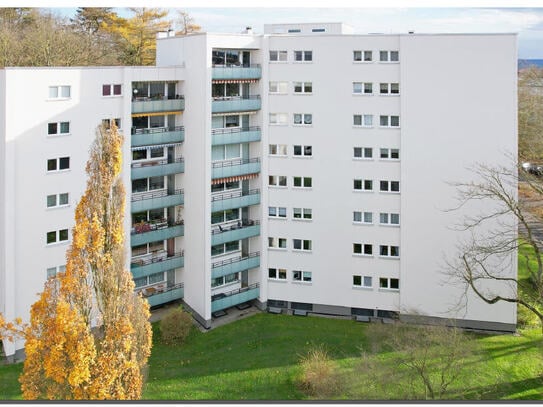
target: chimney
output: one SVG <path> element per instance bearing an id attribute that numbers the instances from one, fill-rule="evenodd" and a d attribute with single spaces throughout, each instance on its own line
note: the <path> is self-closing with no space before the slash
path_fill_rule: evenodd
<path id="1" fill-rule="evenodd" d="M 171 28 L 170 28 L 167 33 L 167 36 L 170 37 L 175 37 L 175 31 Z"/>
<path id="2" fill-rule="evenodd" d="M 253 34 L 253 30 L 252 27 L 249 26 L 248 25 L 242 33 L 247 34 Z"/>

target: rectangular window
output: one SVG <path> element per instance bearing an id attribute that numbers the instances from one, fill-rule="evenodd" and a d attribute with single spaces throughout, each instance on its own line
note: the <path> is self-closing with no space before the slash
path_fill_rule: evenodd
<path id="1" fill-rule="evenodd" d="M 288 92 L 288 82 L 282 82 L 270 81 L 269 84 L 269 93 L 272 94 L 287 94 Z"/>
<path id="2" fill-rule="evenodd" d="M 49 99 L 67 99 L 71 97 L 71 86 L 67 86 L 63 85 L 65 86 L 49 86 Z"/>
<path id="3" fill-rule="evenodd" d="M 311 62 L 312 60 L 312 51 L 294 51 L 294 61 L 297 62 Z"/>
<path id="4" fill-rule="evenodd" d="M 287 272 L 286 269 L 278 268 L 269 268 L 268 271 L 268 278 L 271 279 L 282 280 L 286 280 L 287 276 Z"/>
<path id="5" fill-rule="evenodd" d="M 285 50 L 270 50 L 269 53 L 269 58 L 270 62 L 286 62 L 287 60 L 287 51 Z"/>
<path id="6" fill-rule="evenodd" d="M 359 51 L 361 50 L 357 51 L 353 51 L 353 61 L 356 62 L 363 62 L 361 61 L 367 62 L 371 62 L 372 60 L 372 51 L 370 50 Z"/>
<path id="7" fill-rule="evenodd" d="M 105 96 L 119 96 L 122 94 L 121 90 L 123 85 L 119 84 L 105 84 L 103 85 L 102 86 L 102 95 Z"/>
<path id="8" fill-rule="evenodd" d="M 286 218 L 286 207 L 271 207 L 270 205 L 269 210 L 269 217 L 273 217 Z"/>
<path id="9" fill-rule="evenodd" d="M 121 119 L 119 118 L 116 118 L 112 119 L 103 119 L 102 121 L 102 125 L 103 125 L 105 129 L 110 129 L 112 121 L 113 120 L 115 124 L 118 129 L 121 129 Z"/>
<path id="10" fill-rule="evenodd" d="M 380 127 L 392 127 L 394 128 L 399 127 L 399 116 L 394 116 L 380 115 Z"/>
<path id="11" fill-rule="evenodd" d="M 381 159 L 394 160 L 398 160 L 400 157 L 399 149 L 380 148 L 380 157 Z"/>
<path id="12" fill-rule="evenodd" d="M 296 125 L 311 125 L 312 123 L 312 114 L 306 113 L 294 113 L 293 118 L 293 123 Z"/>
<path id="13" fill-rule="evenodd" d="M 353 254 L 359 254 L 371 256 L 373 253 L 373 246 L 370 244 L 353 243 Z"/>
<path id="14" fill-rule="evenodd" d="M 399 51 L 388 51 L 382 50 L 379 52 L 380 58 L 380 62 L 398 62 L 399 60 Z"/>
<path id="15" fill-rule="evenodd" d="M 297 176 L 293 177 L 293 185 L 294 187 L 305 188 L 311 188 L 312 186 L 312 178 L 310 177 L 295 177 Z"/>
<path id="16" fill-rule="evenodd" d="M 269 155 L 286 156 L 287 156 L 287 145 L 283 144 L 270 144 L 269 147 Z"/>
<path id="17" fill-rule="evenodd" d="M 293 249 L 296 250 L 307 251 L 311 251 L 312 249 L 312 242 L 311 240 L 293 239 Z"/>
<path id="18" fill-rule="evenodd" d="M 385 289 L 398 290 L 399 290 L 399 279 L 395 278 L 380 278 L 379 281 L 379 288 Z"/>
<path id="19" fill-rule="evenodd" d="M 379 246 L 380 250 L 380 256 L 385 257 L 399 257 L 399 246 L 393 246 L 381 245 Z"/>
<path id="20" fill-rule="evenodd" d="M 312 219 L 312 209 L 308 208 L 293 208 L 293 218 L 296 219 L 304 219 L 308 220 Z"/>
<path id="21" fill-rule="evenodd" d="M 360 158 L 371 159 L 373 154 L 373 149 L 368 147 L 354 147 L 353 150 L 353 157 L 356 158 Z"/>
<path id="22" fill-rule="evenodd" d="M 308 157 L 312 156 L 312 146 L 293 145 L 293 155 L 296 156 L 303 156 Z"/>
<path id="23" fill-rule="evenodd" d="M 373 94 L 373 88 L 372 83 L 362 82 L 353 82 L 353 94 L 364 94 L 369 95 Z"/>
<path id="24" fill-rule="evenodd" d="M 287 242 L 286 238 L 280 238 L 268 237 L 268 247 L 271 248 L 275 248 L 286 249 L 287 247 Z"/>
<path id="25" fill-rule="evenodd" d="M 400 191 L 399 186 L 399 181 L 389 181 L 381 180 L 380 183 L 380 191 L 385 192 L 398 192 Z"/>
<path id="26" fill-rule="evenodd" d="M 293 281 L 306 282 L 311 282 L 312 280 L 312 272 L 295 270 L 293 272 Z"/>
<path id="27" fill-rule="evenodd" d="M 55 122 L 53 123 L 48 123 L 48 135 L 58 135 L 69 134 L 70 132 L 70 122 Z"/>
<path id="28" fill-rule="evenodd" d="M 368 212 L 354 211 L 353 214 L 353 222 L 357 223 L 372 224 L 373 224 L 373 214 L 372 212 Z"/>
<path id="29" fill-rule="evenodd" d="M 277 186 L 286 187 L 287 185 L 287 177 L 285 176 L 280 176 L 270 175 L 269 178 L 269 186 Z"/>
<path id="30" fill-rule="evenodd" d="M 303 93 L 308 94 L 312 93 L 312 82 L 295 82 L 293 83 L 294 87 L 294 93 Z"/>
<path id="31" fill-rule="evenodd" d="M 288 117 L 287 113 L 269 113 L 269 124 L 272 125 L 284 125 L 288 124 Z"/>
<path id="32" fill-rule="evenodd" d="M 399 94 L 399 83 L 380 83 L 380 94 L 384 95 L 393 94 Z"/>
<path id="33" fill-rule="evenodd" d="M 400 217 L 398 213 L 380 213 L 380 224 L 385 225 L 399 225 L 400 221 Z"/>
<path id="34" fill-rule="evenodd" d="M 69 195 L 68 193 L 62 193 L 60 194 L 48 195 L 46 199 L 47 206 L 48 208 L 64 206 L 68 205 Z"/>
<path id="35" fill-rule="evenodd" d="M 354 126 L 367 127 L 372 127 L 373 125 L 373 115 L 365 114 L 363 115 L 353 115 L 353 124 Z"/>
<path id="36" fill-rule="evenodd" d="M 68 229 L 62 229 L 58 231 L 51 231 L 46 233 L 46 240 L 47 244 L 51 244 L 59 242 L 68 241 L 69 234 Z"/>
<path id="37" fill-rule="evenodd" d="M 370 276 L 353 275 L 353 286 L 363 287 L 370 288 L 372 287 L 372 277 Z"/>
<path id="38" fill-rule="evenodd" d="M 49 159 L 47 161 L 47 171 L 50 172 L 65 170 L 69 169 L 70 167 L 70 157 L 59 157 L 61 158 Z"/>
<path id="39" fill-rule="evenodd" d="M 353 179 L 353 189 L 355 190 L 372 191 L 373 189 L 373 182 L 374 181 L 370 180 L 355 179 L 354 181 Z"/>

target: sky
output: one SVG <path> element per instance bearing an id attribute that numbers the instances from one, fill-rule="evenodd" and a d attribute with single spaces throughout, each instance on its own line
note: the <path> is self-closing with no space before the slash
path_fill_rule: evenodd
<path id="1" fill-rule="evenodd" d="M 335 22 L 343 22 L 353 27 L 355 33 L 404 33 L 411 31 L 418 33 L 460 33 L 501 32 L 518 33 L 518 57 L 524 59 L 543 59 L 543 0 L 516 0 L 513 6 L 505 0 L 457 0 L 453 1 L 447 0 L 380 0 L 377 8 L 375 2 L 344 0 L 252 0 L 192 0 L 178 1 L 158 0 L 151 5 L 155 7 L 170 8 L 173 16 L 176 7 L 187 11 L 202 28 L 206 32 L 240 32 L 247 26 L 251 26 L 255 33 L 262 33 L 264 23 Z M 35 4 L 30 3 L 25 5 L 54 8 L 63 15 L 70 16 L 74 14 L 73 2 L 65 3 L 61 0 L 42 0 Z M 114 5 L 125 6 L 149 6 L 145 0 L 119 0 Z M 112 6 L 106 2 L 96 0 L 91 4 L 79 3 L 83 6 Z M 128 15 L 124 9 L 116 8 L 117 12 Z M 336 7 L 329 7 L 332 2 Z"/>

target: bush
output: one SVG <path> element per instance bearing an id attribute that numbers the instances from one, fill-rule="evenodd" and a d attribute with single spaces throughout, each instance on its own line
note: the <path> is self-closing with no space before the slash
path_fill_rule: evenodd
<path id="1" fill-rule="evenodd" d="M 334 363 L 330 358 L 325 348 L 321 346 L 311 348 L 308 353 L 300 358 L 300 363 L 302 371 L 302 375 L 300 384 L 303 391 L 310 396 L 321 399 L 339 395 L 340 390 L 339 386 L 340 382 L 336 367 Z"/>
<path id="2" fill-rule="evenodd" d="M 172 308 L 160 321 L 160 326 L 161 338 L 164 343 L 170 345 L 183 343 L 193 327 L 192 316 L 188 313 L 184 311 L 182 307 Z"/>

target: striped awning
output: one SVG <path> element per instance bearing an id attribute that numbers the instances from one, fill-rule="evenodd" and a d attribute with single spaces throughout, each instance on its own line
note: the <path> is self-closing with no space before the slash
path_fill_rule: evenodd
<path id="1" fill-rule="evenodd" d="M 240 181 L 257 178 L 259 174 L 257 173 L 253 173 L 255 174 L 248 174 L 244 175 L 221 178 L 220 178 L 212 180 L 211 184 L 214 185 L 222 183 Z"/>
<path id="2" fill-rule="evenodd" d="M 218 113 L 212 113 L 213 118 L 214 117 L 223 116 L 230 116 L 249 115 L 253 115 L 257 113 L 259 111 L 248 111 L 238 112 L 240 111 L 236 112 Z"/>
<path id="3" fill-rule="evenodd" d="M 218 84 L 237 83 L 258 83 L 259 80 L 257 79 L 226 79 L 222 80 L 216 79 L 217 80 L 212 80 L 212 83 L 214 84 Z"/>
<path id="4" fill-rule="evenodd" d="M 132 117 L 154 116 L 159 116 L 175 114 L 179 114 L 183 112 L 184 111 L 180 110 L 178 111 L 169 111 L 157 112 L 137 113 L 132 113 L 131 116 Z"/>
<path id="5" fill-rule="evenodd" d="M 156 148 L 173 147 L 182 145 L 182 143 L 171 143 L 169 144 L 162 144 L 142 146 L 135 147 L 131 147 L 131 151 L 134 151 L 145 150 L 149 148 Z"/>

